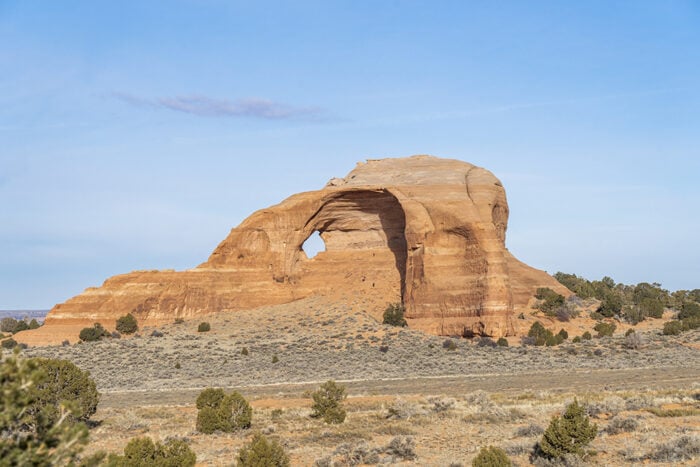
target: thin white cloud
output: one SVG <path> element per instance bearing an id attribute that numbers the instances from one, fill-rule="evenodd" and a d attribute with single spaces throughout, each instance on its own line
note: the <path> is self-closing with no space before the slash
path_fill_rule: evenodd
<path id="1" fill-rule="evenodd" d="M 201 95 L 190 95 L 169 97 L 147 98 L 126 93 L 116 92 L 111 95 L 124 102 L 137 107 L 159 108 L 204 117 L 229 117 L 252 118 L 275 120 L 300 119 L 311 119 L 316 120 L 325 119 L 325 113 L 322 109 L 315 107 L 297 107 L 265 99 L 253 98 L 248 98 L 233 100 L 214 98 Z"/>

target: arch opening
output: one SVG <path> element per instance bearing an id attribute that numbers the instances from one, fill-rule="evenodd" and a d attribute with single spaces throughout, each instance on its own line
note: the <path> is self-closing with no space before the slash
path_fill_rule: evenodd
<path id="1" fill-rule="evenodd" d="M 408 251 L 405 233 L 406 223 L 404 210 L 396 197 L 387 191 L 359 190 L 339 193 L 329 199 L 307 223 L 314 229 L 312 235 L 303 242 L 302 249 L 308 258 L 314 257 L 311 248 L 306 246 L 317 235 L 325 245 L 325 251 L 313 261 L 295 262 L 297 269 L 294 273 L 302 286 L 320 290 L 327 289 L 330 284 L 343 284 L 342 289 L 350 293 L 359 293 L 371 301 L 381 302 L 384 306 L 390 302 L 403 301 L 405 292 Z"/>
<path id="2" fill-rule="evenodd" d="M 314 259 L 318 254 L 326 251 L 326 245 L 318 230 L 315 230 L 303 243 L 301 247 L 303 251 L 308 259 Z"/>

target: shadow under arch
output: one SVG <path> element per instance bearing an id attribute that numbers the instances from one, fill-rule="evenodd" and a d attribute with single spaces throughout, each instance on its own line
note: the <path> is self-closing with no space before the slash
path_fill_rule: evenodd
<path id="1" fill-rule="evenodd" d="M 388 249 L 393 256 L 393 261 L 400 278 L 400 294 L 403 302 L 406 286 L 406 274 L 408 250 L 405 231 L 406 227 L 406 217 L 403 207 L 396 197 L 386 190 L 353 189 L 335 192 L 326 197 L 320 207 L 307 221 L 301 233 L 301 241 L 295 252 L 295 256 L 292 261 L 292 271 L 308 260 L 302 248 L 305 241 L 318 231 L 326 246 L 326 251 L 319 254 L 310 261 L 323 261 L 326 255 L 331 256 L 336 252 L 357 252 Z"/>

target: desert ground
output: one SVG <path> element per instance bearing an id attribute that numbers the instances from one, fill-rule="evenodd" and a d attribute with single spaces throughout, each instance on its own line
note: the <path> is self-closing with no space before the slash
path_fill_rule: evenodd
<path id="1" fill-rule="evenodd" d="M 161 326 L 142 329 L 134 336 L 61 346 L 28 347 L 26 355 L 65 358 L 90 371 L 103 395 L 92 425 L 88 453 L 103 450 L 119 452 L 131 437 L 149 435 L 157 441 L 179 436 L 189 440 L 201 466 L 232 465 L 240 448 L 259 430 L 283 444 L 294 465 L 339 465 L 388 464 L 442 466 L 468 465 L 482 446 L 492 445 L 504 448 L 515 465 L 532 465 L 531 450 L 552 418 L 576 397 L 584 405 L 599 431 L 585 465 L 700 465 L 700 331 L 690 331 L 674 337 L 661 335 L 661 320 L 648 320 L 637 326 L 643 338 L 638 349 L 625 346 L 624 325 L 613 336 L 572 343 L 571 339 L 594 326 L 584 318 L 563 324 L 528 315 L 522 318 L 524 328 L 537 318 L 555 331 L 564 326 L 569 332 L 569 339 L 557 347 L 522 346 L 512 337 L 509 347 L 493 347 L 489 340 L 429 336 L 414 330 L 383 325 L 359 308 L 334 304 L 317 297 L 284 305 L 264 307 L 242 313 L 209 315 L 199 320 Z M 229 434 L 204 435 L 195 430 L 197 394 L 208 386 L 240 391 L 255 409 L 251 429 Z M 311 391 L 330 378 L 347 386 L 347 419 L 342 425 L 329 425 L 310 417 Z M 202 319 L 212 324 L 210 332 L 196 332 Z"/>

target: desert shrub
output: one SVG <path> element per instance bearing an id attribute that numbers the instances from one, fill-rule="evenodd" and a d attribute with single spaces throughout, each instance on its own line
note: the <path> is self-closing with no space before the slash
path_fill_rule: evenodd
<path id="1" fill-rule="evenodd" d="M 0 330 L 1 332 L 5 332 L 14 333 L 19 321 L 11 317 L 7 317 L 0 320 Z"/>
<path id="2" fill-rule="evenodd" d="M 217 388 L 205 388 L 199 395 L 196 401 L 196 409 L 202 409 L 206 407 L 213 408 L 218 408 L 221 404 L 226 395 L 223 389 Z"/>
<path id="3" fill-rule="evenodd" d="M 591 311 L 589 315 L 591 319 L 593 319 L 597 321 L 601 321 L 602 320 L 606 317 L 596 311 Z"/>
<path id="4" fill-rule="evenodd" d="M 275 355 L 277 354 L 273 355 L 271 362 L 272 363 L 274 364 L 279 362 L 279 359 L 277 355 Z"/>
<path id="5" fill-rule="evenodd" d="M 60 416 L 58 409 L 61 402 L 68 402 L 74 405 L 71 416 L 72 419 L 85 422 L 95 413 L 100 399 L 100 393 L 96 390 L 96 385 L 89 372 L 82 370 L 68 360 L 36 358 L 37 366 L 47 375 L 42 382 L 37 384 L 38 396 L 37 405 L 33 410 L 38 413 L 42 412 L 44 417 L 48 417 L 50 422 L 57 422 Z"/>
<path id="6" fill-rule="evenodd" d="M 572 343 L 580 343 L 582 339 L 581 340 L 581 336 L 576 336 L 572 339 Z"/>
<path id="7" fill-rule="evenodd" d="M 669 321 L 664 324 L 662 332 L 665 335 L 676 335 L 680 334 L 683 330 L 683 326 L 682 322 L 677 320 L 672 320 L 674 321 Z"/>
<path id="8" fill-rule="evenodd" d="M 644 320 L 646 316 L 643 309 L 638 306 L 627 306 L 623 308 L 622 315 L 626 321 L 634 325 L 635 325 Z"/>
<path id="9" fill-rule="evenodd" d="M 515 435 L 521 437 L 527 437 L 538 436 L 543 434 L 544 430 L 541 426 L 534 424 L 529 424 L 531 425 L 524 426 L 516 430 Z"/>
<path id="10" fill-rule="evenodd" d="M 110 336 L 110 334 L 104 329 L 100 323 L 94 323 L 93 327 L 83 328 L 80 332 L 79 339 L 84 342 L 91 342 L 96 341 L 106 336 Z"/>
<path id="11" fill-rule="evenodd" d="M 567 406 L 562 416 L 554 416 L 544 433 L 542 438 L 538 445 L 538 453 L 543 457 L 551 459 L 563 458 L 566 454 L 573 454 L 579 456 L 584 454 L 583 449 L 596 437 L 597 431 L 597 425 L 591 424 L 583 406 L 579 405 L 576 399 Z"/>
<path id="12" fill-rule="evenodd" d="M 659 299 L 645 298 L 641 300 L 638 306 L 640 310 L 643 317 L 661 318 L 663 314 L 664 308 L 664 303 Z"/>
<path id="13" fill-rule="evenodd" d="M 117 320 L 116 325 L 116 330 L 124 334 L 132 334 L 138 330 L 138 325 L 137 321 L 134 316 L 130 312 L 126 315 L 122 316 Z"/>
<path id="14" fill-rule="evenodd" d="M 502 337 L 498 339 L 496 343 L 498 347 L 508 347 L 509 345 L 508 341 L 506 338 Z"/>
<path id="15" fill-rule="evenodd" d="M 36 319 L 32 319 L 29 323 L 28 328 L 34 330 L 32 329 L 37 329 L 42 326 L 41 325 Z"/>
<path id="16" fill-rule="evenodd" d="M 455 407 L 456 401 L 454 398 L 444 397 L 431 397 L 427 400 L 433 405 L 432 410 L 433 412 L 438 413 L 445 412 Z"/>
<path id="17" fill-rule="evenodd" d="M 249 428 L 251 424 L 252 414 L 252 408 L 242 395 L 235 391 L 228 395 L 221 389 L 207 388 L 201 392 L 197 399 L 196 404 L 198 411 L 196 426 L 198 431 L 206 434 L 210 434 L 216 431 L 228 432 L 232 432 L 236 430 Z"/>
<path id="18" fill-rule="evenodd" d="M 618 295 L 614 293 L 608 293 L 602 301 L 597 311 L 600 314 L 605 317 L 612 317 L 620 313 L 622 309 L 623 303 L 622 298 Z"/>
<path id="19" fill-rule="evenodd" d="M 681 310 L 678 315 L 678 319 L 684 320 L 690 318 L 700 318 L 700 304 L 692 302 L 684 302 L 681 307 Z"/>
<path id="20" fill-rule="evenodd" d="M 551 334 L 551 331 L 550 333 L 547 337 L 545 343 L 546 346 L 556 346 L 562 343 L 564 339 L 558 334 L 556 335 Z"/>
<path id="21" fill-rule="evenodd" d="M 386 418 L 391 419 L 409 419 L 414 416 L 418 415 L 422 415 L 426 413 L 419 405 L 408 401 L 400 397 L 396 397 L 394 401 L 387 409 L 387 413 Z"/>
<path id="22" fill-rule="evenodd" d="M 164 335 L 164 333 L 158 330 L 153 330 L 150 335 L 152 337 L 163 337 Z"/>
<path id="23" fill-rule="evenodd" d="M 184 319 L 182 318 L 177 318 L 174 320 L 174 324 L 182 324 L 184 323 Z"/>
<path id="24" fill-rule="evenodd" d="M 665 462 L 676 462 L 690 460 L 700 455 L 700 437 L 688 435 L 684 435 L 668 441 L 655 447 L 654 451 L 647 456 L 650 460 Z"/>
<path id="25" fill-rule="evenodd" d="M 211 329 L 211 327 L 209 323 L 207 322 L 201 322 L 198 327 L 198 332 L 209 332 Z"/>
<path id="26" fill-rule="evenodd" d="M 537 346 L 548 345 L 556 345 L 562 341 L 555 343 L 556 339 L 552 332 L 544 327 L 539 321 L 536 321 L 531 327 L 528 332 L 527 336 L 534 339 L 533 345 Z"/>
<path id="27" fill-rule="evenodd" d="M 457 344 L 453 339 L 449 338 L 444 341 L 442 345 L 444 349 L 451 351 L 453 351 L 457 349 Z"/>
<path id="28" fill-rule="evenodd" d="M 282 446 L 275 440 L 270 441 L 262 433 L 256 433 L 249 444 L 245 445 L 239 452 L 237 462 L 237 467 L 286 467 L 290 465 L 290 461 Z"/>
<path id="29" fill-rule="evenodd" d="M 179 439 L 171 439 L 162 444 L 160 442 L 154 443 L 150 437 L 141 437 L 130 440 L 123 450 L 124 455 L 110 455 L 106 463 L 107 467 L 193 467 L 196 463 L 196 455 L 189 446 L 186 441 Z"/>
<path id="30" fill-rule="evenodd" d="M 12 338 L 8 338 L 4 340 L 3 340 L 1 344 L 2 348 L 7 349 L 11 349 L 16 348 L 18 344 L 17 341 Z"/>
<path id="31" fill-rule="evenodd" d="M 687 317 L 681 321 L 683 328 L 684 332 L 686 330 L 690 330 L 700 328 L 700 317 Z"/>
<path id="32" fill-rule="evenodd" d="M 626 333 L 624 344 L 625 347 L 629 349 L 636 350 L 640 348 L 642 344 L 642 337 L 640 333 L 634 331 L 630 333 Z"/>
<path id="33" fill-rule="evenodd" d="M 538 288 L 534 297 L 543 301 L 535 307 L 546 315 L 551 316 L 555 316 L 557 310 L 565 304 L 565 297 L 561 295 L 549 288 Z"/>
<path id="34" fill-rule="evenodd" d="M 63 420 L 57 422 L 44 415 L 44 410 L 35 410 L 43 405 L 39 387 L 47 383 L 47 375 L 36 359 L 20 359 L 16 353 L 0 362 L 0 382 L 2 387 L 0 403 L 0 464 L 8 466 L 32 465 L 41 466 L 73 464 L 87 442 L 88 432 L 84 423 L 67 423 Z M 75 409 L 74 404 L 61 401 L 55 411 L 68 417 Z"/>
<path id="35" fill-rule="evenodd" d="M 414 460 L 417 456 L 415 452 L 415 442 L 412 436 L 395 436 L 383 450 L 387 454 L 405 460 Z"/>
<path id="36" fill-rule="evenodd" d="M 330 380 L 325 383 L 316 391 L 312 393 L 313 404 L 311 417 L 316 418 L 322 418 L 327 423 L 332 424 L 338 424 L 343 422 L 346 417 L 346 412 L 342 405 L 342 401 L 346 398 L 346 390 L 344 386 L 337 384 L 334 381 Z"/>
<path id="37" fill-rule="evenodd" d="M 562 307 L 559 307 L 555 310 L 554 315 L 559 321 L 564 322 L 568 322 L 572 318 L 574 314 L 569 308 L 565 306 L 560 306 Z"/>
<path id="38" fill-rule="evenodd" d="M 555 279 L 565 286 L 579 297 L 584 299 L 594 297 L 596 292 L 590 281 L 587 280 L 574 274 L 569 274 L 558 272 L 554 274 Z"/>
<path id="39" fill-rule="evenodd" d="M 598 333 L 596 337 L 600 338 L 607 336 L 612 336 L 617 326 L 613 323 L 608 323 L 602 322 L 596 324 L 593 329 Z"/>
<path id="40" fill-rule="evenodd" d="M 564 329 L 561 329 L 558 333 L 557 335 L 563 340 L 567 340 L 569 336 L 568 332 Z"/>
<path id="41" fill-rule="evenodd" d="M 496 342 L 493 341 L 490 337 L 486 336 L 479 338 L 477 345 L 479 347 L 490 347 L 492 348 L 497 346 Z"/>
<path id="42" fill-rule="evenodd" d="M 246 356 L 250 353 L 249 352 L 247 348 L 248 347 L 243 347 L 241 350 L 241 355 Z"/>
<path id="43" fill-rule="evenodd" d="M 408 325 L 404 317 L 405 307 L 400 303 L 393 303 L 388 305 L 383 314 L 383 324 L 387 324 L 393 326 L 404 327 Z"/>
<path id="44" fill-rule="evenodd" d="M 581 335 L 581 339 L 584 340 L 591 340 L 592 338 L 592 336 L 590 332 L 589 331 L 586 331 Z"/>
<path id="45" fill-rule="evenodd" d="M 638 420 L 634 418 L 628 417 L 623 417 L 617 416 L 610 420 L 610 421 L 604 431 L 612 435 L 618 434 L 624 432 L 634 432 L 639 428 L 640 424 Z"/>
<path id="46" fill-rule="evenodd" d="M 497 447 L 489 446 L 487 447 L 482 447 L 477 455 L 472 462 L 472 467 L 511 467 L 512 463 L 503 449 Z"/>

